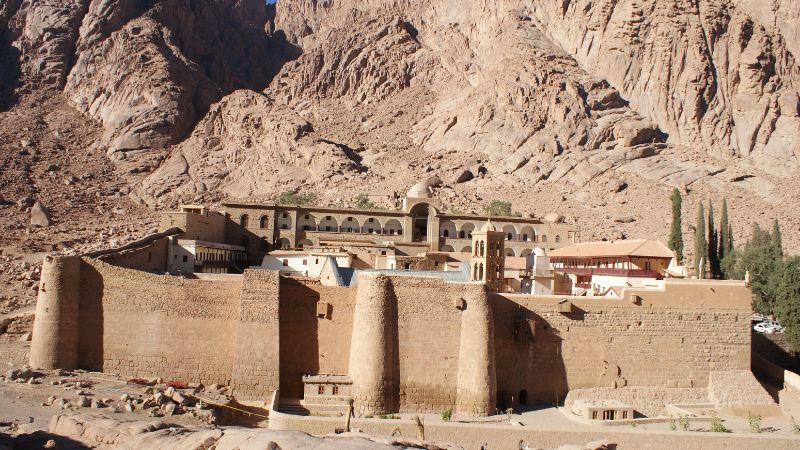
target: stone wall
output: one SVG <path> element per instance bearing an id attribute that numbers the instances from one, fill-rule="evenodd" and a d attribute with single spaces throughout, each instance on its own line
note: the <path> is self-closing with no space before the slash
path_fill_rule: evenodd
<path id="1" fill-rule="evenodd" d="M 560 313 L 558 302 L 565 297 L 549 296 L 500 295 L 493 296 L 498 387 L 500 398 L 510 406 L 525 394 L 528 402 L 553 404 L 562 401 L 568 390 L 588 387 L 647 386 L 678 388 L 707 387 L 710 371 L 750 370 L 750 293 L 741 282 L 670 281 L 662 290 L 626 289 L 625 299 L 568 298 L 572 305 L 572 313 Z M 632 301 L 634 294 L 640 298 L 639 305 Z"/>
<path id="2" fill-rule="evenodd" d="M 346 375 L 349 370 L 350 340 L 353 329 L 353 317 L 356 290 L 344 287 L 322 286 L 318 280 L 281 278 L 280 292 L 280 341 L 284 343 L 280 350 L 280 388 L 283 396 L 291 398 L 302 398 L 303 386 L 301 378 L 304 374 L 315 374 L 322 373 Z"/>
<path id="3" fill-rule="evenodd" d="M 242 276 L 208 279 L 188 279 L 133 270 L 86 258 L 49 258 L 44 265 L 30 360 L 37 368 L 78 367 L 121 374 L 125 377 L 150 377 L 232 385 L 240 399 L 263 399 L 280 386 L 283 397 L 302 397 L 302 374 L 329 373 L 351 375 L 357 411 L 364 414 L 404 411 L 439 412 L 449 408 L 466 415 L 484 415 L 520 403 L 561 403 L 571 389 L 635 387 L 706 389 L 710 372 L 750 370 L 750 291 L 740 282 L 670 281 L 661 289 L 626 289 L 624 299 L 575 297 L 541 296 L 488 294 L 482 284 L 448 284 L 439 279 L 360 274 L 356 288 L 330 287 L 308 279 L 281 279 L 275 271 L 251 270 Z"/>
<path id="4" fill-rule="evenodd" d="M 125 378 L 150 377 L 206 383 L 231 384 L 239 399 L 263 399 L 278 387 L 279 368 L 278 303 L 279 287 L 277 273 L 263 271 L 247 272 L 243 277 L 221 280 L 188 279 L 121 268 L 90 258 L 53 258 L 43 266 L 43 280 L 62 279 L 66 268 L 79 267 L 74 271 L 75 286 L 63 283 L 58 296 L 40 295 L 36 307 L 48 311 L 75 311 L 58 319 L 59 327 L 54 327 L 52 321 L 36 319 L 31 362 L 35 367 L 76 367 L 118 374 Z M 76 340 L 70 337 L 74 323 L 80 323 Z M 77 355 L 75 364 L 63 359 L 71 354 Z M 46 286 L 48 294 L 57 287 Z"/>

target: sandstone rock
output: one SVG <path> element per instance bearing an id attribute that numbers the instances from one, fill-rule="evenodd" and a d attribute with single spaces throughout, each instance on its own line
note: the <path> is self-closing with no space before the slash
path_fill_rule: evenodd
<path id="1" fill-rule="evenodd" d="M 134 406 L 130 403 L 126 403 L 123 408 L 126 412 L 130 413 L 134 412 Z"/>
<path id="2" fill-rule="evenodd" d="M 30 213 L 30 224 L 33 225 L 45 227 L 49 227 L 52 223 L 49 210 L 40 202 L 38 200 L 32 207 Z"/>
<path id="3" fill-rule="evenodd" d="M 463 183 L 471 180 L 475 177 L 472 171 L 468 169 L 464 169 L 462 170 L 457 172 L 457 173 L 453 180 L 454 183 Z"/>
<path id="4" fill-rule="evenodd" d="M 543 220 L 548 223 L 563 223 L 565 219 L 565 216 L 561 214 L 557 213 L 549 213 L 544 216 Z"/>
<path id="5" fill-rule="evenodd" d="M 80 407 L 86 407 L 90 406 L 90 401 L 88 397 L 84 395 L 79 395 L 76 402 L 76 405 Z"/>

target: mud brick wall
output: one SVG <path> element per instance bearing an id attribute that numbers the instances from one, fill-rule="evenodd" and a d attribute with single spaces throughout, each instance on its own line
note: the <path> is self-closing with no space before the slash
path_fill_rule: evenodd
<path id="1" fill-rule="evenodd" d="M 708 283 L 688 280 L 667 282 L 665 290 L 629 289 L 623 300 L 569 298 L 573 305 L 571 313 L 560 313 L 558 303 L 563 297 L 539 297 L 519 295 L 496 295 L 492 297 L 495 322 L 495 342 L 499 397 L 509 403 L 518 401 L 520 396 L 527 396 L 528 403 L 553 403 L 562 401 L 568 390 L 587 387 L 646 386 L 681 388 L 705 388 L 711 371 L 750 370 L 750 291 L 740 282 Z M 642 301 L 637 305 L 632 300 L 632 295 L 638 295 Z"/>

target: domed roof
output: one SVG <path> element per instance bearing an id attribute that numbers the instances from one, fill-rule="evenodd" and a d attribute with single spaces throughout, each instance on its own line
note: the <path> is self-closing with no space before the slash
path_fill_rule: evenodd
<path id="1" fill-rule="evenodd" d="M 405 197 L 412 198 L 431 198 L 431 194 L 428 189 L 428 185 L 423 181 L 416 184 L 411 187 L 407 193 Z"/>

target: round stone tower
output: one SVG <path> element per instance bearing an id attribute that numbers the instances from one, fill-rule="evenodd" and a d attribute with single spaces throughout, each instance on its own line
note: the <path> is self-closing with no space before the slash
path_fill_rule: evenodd
<path id="1" fill-rule="evenodd" d="M 464 296 L 465 306 L 461 316 L 461 328 L 457 380 L 456 412 L 463 414 L 477 416 L 490 415 L 494 413 L 496 404 L 496 382 L 494 344 L 493 318 L 486 285 L 471 286 Z"/>
<path id="2" fill-rule="evenodd" d="M 396 334 L 396 322 L 393 317 L 394 306 L 392 302 L 394 296 L 389 278 L 380 274 L 360 273 L 358 277 L 357 297 L 354 313 L 349 365 L 349 374 L 352 380 L 352 394 L 354 401 L 354 408 L 362 414 L 384 414 L 393 412 L 396 407 L 394 399 L 399 393 L 399 382 L 394 375 L 394 354 Z"/>
<path id="3" fill-rule="evenodd" d="M 30 356 L 30 364 L 33 368 L 50 369 L 58 368 L 73 369 L 77 367 L 79 330 L 79 292 L 81 257 L 61 257 L 47 256 L 43 262 L 37 301 Z"/>

